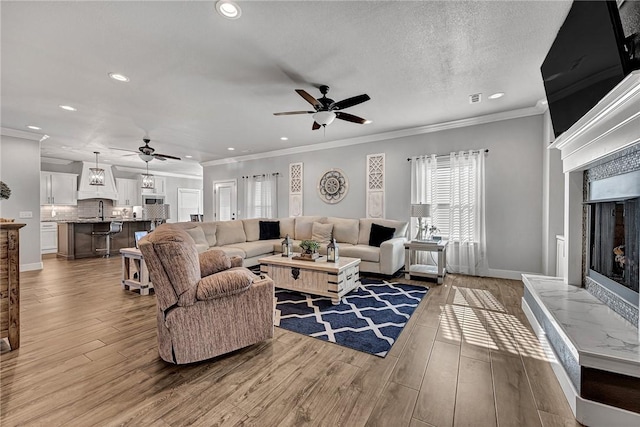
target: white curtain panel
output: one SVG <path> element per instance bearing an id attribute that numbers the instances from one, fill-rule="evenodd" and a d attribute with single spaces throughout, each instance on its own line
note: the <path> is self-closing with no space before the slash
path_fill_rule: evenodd
<path id="1" fill-rule="evenodd" d="M 262 175 L 248 176 L 243 179 L 244 189 L 245 212 L 244 218 L 275 218 L 278 216 L 277 205 L 277 174 L 266 174 Z"/>
<path id="2" fill-rule="evenodd" d="M 484 149 L 477 152 L 468 152 L 450 153 L 450 193 L 449 230 L 447 254 L 448 269 L 452 272 L 473 275 L 479 275 L 487 272 L 486 251 L 484 169 Z"/>
<path id="3" fill-rule="evenodd" d="M 437 210 L 437 203 L 432 203 L 437 193 L 437 159 L 435 154 L 428 156 L 413 157 L 411 163 L 411 204 L 431 204 L 431 218 L 422 218 L 423 226 L 430 224 Z M 434 264 L 430 253 L 420 251 L 415 254 L 417 263 L 424 264 Z M 410 218 L 410 223 L 409 238 L 412 239 L 416 236 L 418 229 L 418 222 L 417 218 Z M 408 211 L 411 208 L 407 207 Z"/>

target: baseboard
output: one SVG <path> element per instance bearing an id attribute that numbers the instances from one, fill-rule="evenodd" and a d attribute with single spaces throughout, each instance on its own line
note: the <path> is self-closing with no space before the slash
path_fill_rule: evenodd
<path id="1" fill-rule="evenodd" d="M 38 263 L 22 264 L 20 266 L 20 272 L 38 270 L 42 270 L 43 268 L 43 263 L 41 262 L 36 262 Z"/>
<path id="2" fill-rule="evenodd" d="M 524 298 L 522 300 L 522 310 L 529 321 L 543 348 L 546 356 L 569 404 L 576 420 L 585 425 L 592 426 L 598 426 L 625 427 L 633 425 L 640 425 L 640 414 L 596 402 L 582 398 L 574 387 L 569 377 L 562 366 L 558 361 L 557 357 L 547 338 L 545 333 Z"/>
<path id="3" fill-rule="evenodd" d="M 508 270 L 494 269 L 488 268 L 486 276 L 489 277 L 516 280 L 522 280 L 522 274 L 526 274 L 525 272 Z"/>

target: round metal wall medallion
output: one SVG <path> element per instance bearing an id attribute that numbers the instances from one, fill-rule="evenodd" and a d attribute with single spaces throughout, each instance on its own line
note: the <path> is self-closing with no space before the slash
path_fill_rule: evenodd
<path id="1" fill-rule="evenodd" d="M 345 197 L 348 191 L 348 180 L 344 173 L 341 169 L 334 168 L 324 173 L 320 178 L 318 182 L 318 195 L 324 202 L 332 204 L 337 203 Z"/>

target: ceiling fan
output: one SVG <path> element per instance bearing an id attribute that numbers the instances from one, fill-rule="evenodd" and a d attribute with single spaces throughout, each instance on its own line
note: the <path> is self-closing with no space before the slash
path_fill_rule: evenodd
<path id="1" fill-rule="evenodd" d="M 295 89 L 297 93 L 314 107 L 315 111 L 296 111 L 273 113 L 277 116 L 282 115 L 313 114 L 314 122 L 311 130 L 316 130 L 333 122 L 336 118 L 347 121 L 360 124 L 364 124 L 369 121 L 363 118 L 341 111 L 342 110 L 370 100 L 370 97 L 366 94 L 358 95 L 338 102 L 326 97 L 330 87 L 326 85 L 321 85 L 319 89 L 323 96 L 317 100 L 303 89 Z"/>
<path id="2" fill-rule="evenodd" d="M 148 145 L 151 141 L 147 138 L 143 138 L 144 146 L 137 147 L 139 152 L 135 152 L 132 150 L 128 150 L 116 148 L 117 150 L 134 152 L 134 153 L 138 154 L 141 159 L 146 162 L 156 159 L 163 161 L 165 161 L 168 159 L 181 160 L 181 158 L 165 154 L 155 153 L 155 149 Z"/>

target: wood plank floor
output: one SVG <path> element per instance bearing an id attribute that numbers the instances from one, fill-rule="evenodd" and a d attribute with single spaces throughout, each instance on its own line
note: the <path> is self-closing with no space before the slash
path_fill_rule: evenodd
<path id="1" fill-rule="evenodd" d="M 176 366 L 163 362 L 156 352 L 155 295 L 144 296 L 120 289 L 121 260 L 117 258 L 69 261 L 52 258 L 44 259 L 44 270 L 21 274 L 21 348 L 10 352 L 3 341 L 0 359 L 0 424 L 5 427 L 20 425 L 71 426 L 107 425 L 164 426 L 196 425 L 211 426 L 255 425 L 390 426 L 578 426 L 547 361 L 519 306 L 524 286 L 518 281 L 448 275 L 443 285 L 420 281 L 431 288 L 386 358 L 380 358 L 277 328 L 273 339 L 215 359 L 186 366 Z"/>

